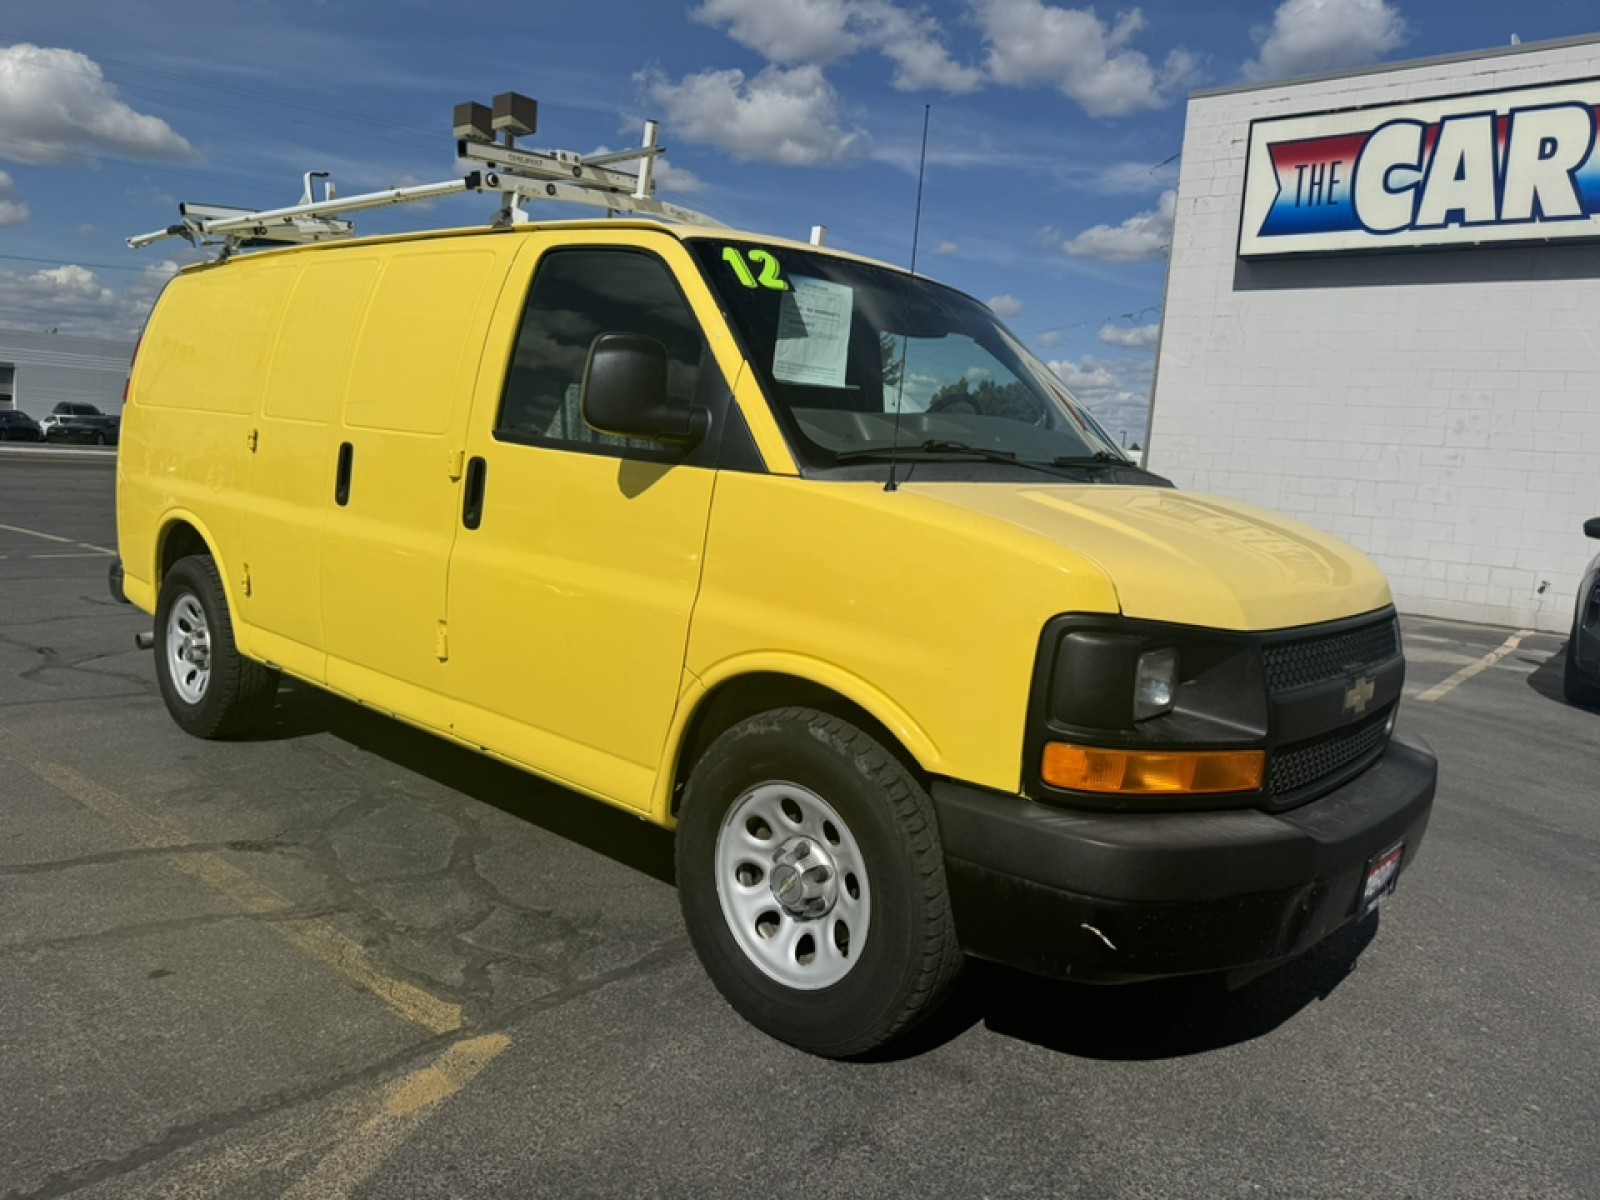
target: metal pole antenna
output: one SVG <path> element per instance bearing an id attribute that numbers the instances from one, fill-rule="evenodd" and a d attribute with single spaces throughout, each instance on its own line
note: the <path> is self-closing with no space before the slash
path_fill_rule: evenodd
<path id="1" fill-rule="evenodd" d="M 909 337 L 902 336 L 902 352 L 899 367 L 889 470 L 885 491 L 894 492 L 898 486 L 896 475 L 900 421 L 903 404 L 903 393 Z M 926 154 L 931 113 L 931 104 L 926 104 L 919 162 L 919 169 L 909 272 L 914 278 L 920 231 L 920 220 L 924 189 Z"/>

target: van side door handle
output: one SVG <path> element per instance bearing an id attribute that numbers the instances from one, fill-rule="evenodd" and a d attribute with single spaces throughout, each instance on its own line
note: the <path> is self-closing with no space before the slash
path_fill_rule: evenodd
<path id="1" fill-rule="evenodd" d="M 353 458 L 353 444 L 345 441 L 339 448 L 335 490 L 335 501 L 340 506 L 346 506 L 349 499 Z"/>
<path id="2" fill-rule="evenodd" d="M 462 520 L 465 527 L 470 530 L 476 530 L 481 523 L 486 482 L 487 466 L 485 459 L 480 456 L 475 456 L 468 461 L 463 492 L 463 503 Z"/>

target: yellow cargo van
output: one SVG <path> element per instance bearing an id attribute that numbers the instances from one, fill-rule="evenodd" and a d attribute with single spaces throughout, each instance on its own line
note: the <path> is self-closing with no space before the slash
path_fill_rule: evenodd
<path id="1" fill-rule="evenodd" d="M 154 620 L 155 666 L 170 713 L 192 735 L 223 738 L 269 718 L 278 677 L 289 674 L 676 830 L 677 884 L 686 925 L 708 973 L 737 1011 L 775 1036 L 822 1055 L 858 1055 L 902 1033 L 939 1004 L 967 954 L 1096 983 L 1258 969 L 1296 955 L 1372 910 L 1418 853 L 1437 773 L 1428 752 L 1392 736 L 1405 667 L 1386 580 L 1360 553 L 1315 529 L 1240 503 L 1182 492 L 1128 460 L 1064 386 L 978 302 L 925 278 L 812 245 L 628 219 L 440 232 L 270 251 L 183 270 L 154 307 L 132 373 L 117 474 L 122 590 Z"/>

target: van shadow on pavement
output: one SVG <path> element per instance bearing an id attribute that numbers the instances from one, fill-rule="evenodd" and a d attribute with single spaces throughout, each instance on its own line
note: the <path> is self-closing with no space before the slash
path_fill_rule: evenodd
<path id="1" fill-rule="evenodd" d="M 990 1031 L 1070 1056 L 1109 1061 L 1144 1061 L 1196 1055 L 1266 1036 L 1314 1002 L 1327 998 L 1354 970 L 1360 955 L 1375 937 L 1380 917 L 1376 916 L 1343 929 L 1304 955 L 1233 991 L 1216 975 L 1121 985 L 1088 985 L 1048 979 L 988 963 L 972 961 L 946 1008 L 905 1040 L 888 1049 L 889 1058 L 915 1057 L 981 1023 Z"/>
<path id="2" fill-rule="evenodd" d="M 1100 987 L 1052 980 L 982 962 L 972 961 L 946 1005 L 932 1019 L 873 1058 L 877 1061 L 897 1061 L 926 1054 L 981 1023 L 991 1031 L 1063 1054 L 1101 1060 L 1152 1060 L 1200 1054 L 1267 1035 L 1313 1003 L 1329 996 L 1351 972 L 1379 926 L 1377 917 L 1340 931 L 1312 951 L 1231 992 L 1217 976 Z M 289 682 L 279 692 L 272 727 L 253 736 L 252 740 L 285 741 L 324 733 L 665 883 L 673 882 L 673 834 L 628 814 L 413 728 L 374 711 L 313 688 Z"/>
<path id="3" fill-rule="evenodd" d="M 279 688 L 272 726 L 249 736 L 250 741 L 285 741 L 324 733 L 660 881 L 673 883 L 673 834 L 617 808 L 589 798 L 337 696 L 290 681 Z"/>

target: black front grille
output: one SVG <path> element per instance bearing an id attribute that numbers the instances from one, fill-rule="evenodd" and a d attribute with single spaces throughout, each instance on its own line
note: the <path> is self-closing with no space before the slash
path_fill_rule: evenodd
<path id="1" fill-rule="evenodd" d="M 1287 795 L 1335 773 L 1379 749 L 1387 739 L 1391 704 L 1361 722 L 1286 746 L 1273 752 L 1268 776 L 1268 790 L 1273 797 Z"/>
<path id="2" fill-rule="evenodd" d="M 1262 649 L 1269 691 L 1276 693 L 1336 678 L 1347 673 L 1347 668 L 1365 666 L 1389 660 L 1399 652 L 1397 620 L 1391 617 L 1371 625 L 1347 631 L 1267 644 Z"/>

